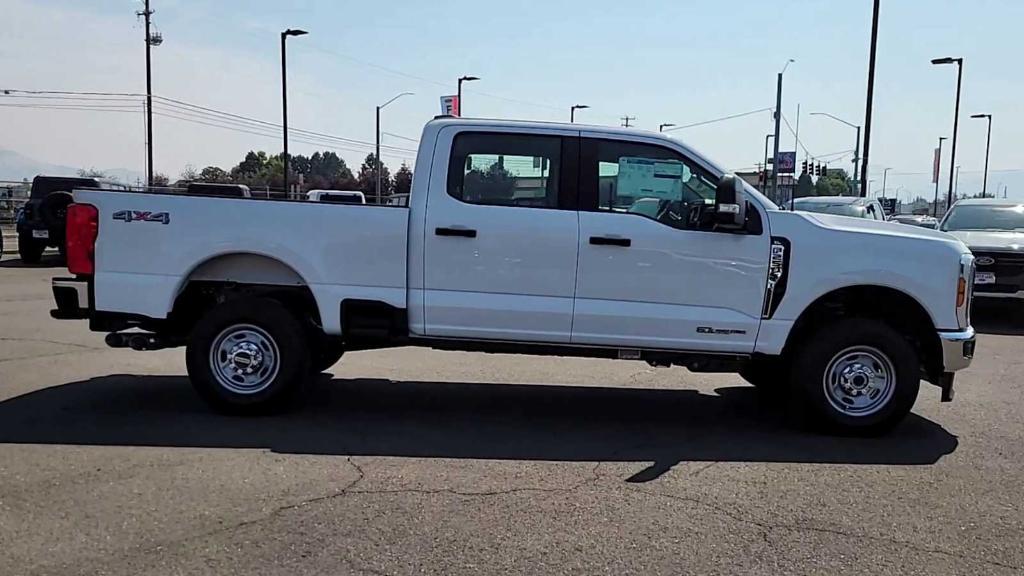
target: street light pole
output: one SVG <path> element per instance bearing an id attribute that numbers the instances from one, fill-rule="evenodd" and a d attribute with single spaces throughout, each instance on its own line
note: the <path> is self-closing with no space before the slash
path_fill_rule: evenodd
<path id="1" fill-rule="evenodd" d="M 457 87 L 458 117 L 463 117 L 462 92 L 462 86 L 463 82 L 476 81 L 480 79 L 479 77 L 468 75 L 458 78 Z"/>
<path id="2" fill-rule="evenodd" d="M 380 126 L 381 110 L 399 98 L 409 95 L 414 95 L 410 92 L 402 92 L 381 105 L 376 106 L 376 129 L 375 166 L 376 175 L 375 180 L 375 195 L 377 204 L 382 204 L 382 164 L 380 156 L 380 151 L 381 131 Z"/>
<path id="3" fill-rule="evenodd" d="M 659 125 L 659 132 L 663 132 L 665 128 L 667 128 L 677 126 L 673 123 L 663 123 Z"/>
<path id="4" fill-rule="evenodd" d="M 870 49 L 866 101 L 864 141 L 864 152 L 862 160 L 860 183 L 861 197 L 865 196 L 862 182 L 868 178 L 869 155 L 873 106 L 873 98 L 877 41 L 880 0 L 874 0 L 873 8 L 871 42 Z"/>
<path id="5" fill-rule="evenodd" d="M 853 193 L 860 196 L 862 187 L 858 177 L 860 146 L 861 126 L 849 122 L 829 113 L 821 112 L 813 112 L 809 115 L 818 115 L 825 116 L 851 127 L 856 129 L 856 137 L 853 164 L 854 168 L 851 177 L 851 182 L 855 182 Z"/>
<path id="6" fill-rule="evenodd" d="M 293 36 L 300 36 L 309 33 L 300 29 L 287 29 L 280 34 L 281 49 L 282 81 L 282 106 L 283 134 L 283 177 L 284 191 L 286 198 L 289 194 L 289 163 L 288 140 L 287 91 L 286 48 L 286 38 Z"/>
<path id="7" fill-rule="evenodd" d="M 989 162 L 989 157 L 991 136 L 992 116 L 991 114 L 975 114 L 970 117 L 973 118 L 986 118 L 988 122 L 985 159 L 982 197 L 985 197 L 987 192 L 987 181 Z M 998 193 L 998 188 L 996 191 L 996 196 Z"/>
<path id="8" fill-rule="evenodd" d="M 892 169 L 890 168 L 885 168 L 883 172 L 883 178 L 882 197 L 885 198 L 886 196 L 886 188 L 887 172 Z"/>
<path id="9" fill-rule="evenodd" d="M 960 102 L 963 62 L 963 58 L 953 58 L 948 57 L 935 59 L 931 61 L 933 65 L 957 64 L 957 86 L 955 104 L 954 122 L 952 139 L 949 184 L 947 196 L 947 209 L 952 203 L 954 179 L 954 175 L 953 171 L 955 166 Z"/>
<path id="10" fill-rule="evenodd" d="M 938 217 L 938 205 L 939 183 L 940 179 L 939 176 L 941 172 L 941 156 L 942 144 L 946 137 L 939 137 L 936 164 L 933 174 L 936 181 L 935 184 L 935 194 L 933 206 L 933 217 Z"/>
<path id="11" fill-rule="evenodd" d="M 575 111 L 579 109 L 586 109 L 590 107 L 588 105 L 576 104 L 571 107 L 570 112 L 570 123 L 574 123 Z"/>
<path id="12" fill-rule="evenodd" d="M 774 138 L 774 134 L 767 134 L 765 140 L 764 168 L 765 172 L 765 176 L 764 180 L 765 184 L 765 190 L 762 191 L 767 193 L 768 177 L 768 161 L 769 139 Z"/>

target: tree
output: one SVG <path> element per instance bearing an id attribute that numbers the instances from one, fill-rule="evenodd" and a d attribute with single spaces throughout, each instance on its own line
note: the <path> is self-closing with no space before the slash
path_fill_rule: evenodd
<path id="1" fill-rule="evenodd" d="M 849 178 L 845 170 L 841 169 L 827 169 L 825 173 L 818 178 L 815 189 L 818 196 L 835 196 L 850 195 L 851 185 Z"/>
<path id="2" fill-rule="evenodd" d="M 400 168 L 396 172 L 394 176 L 394 188 L 393 193 L 398 194 L 410 194 L 413 174 L 412 170 L 403 162 Z"/>
<path id="3" fill-rule="evenodd" d="M 509 202 L 513 199 L 516 186 L 516 177 L 499 163 L 494 163 L 485 170 L 474 169 L 467 173 L 463 182 L 465 199 L 498 201 L 503 200 Z"/>
<path id="4" fill-rule="evenodd" d="M 157 172 L 152 175 L 152 186 L 165 187 L 169 185 L 169 177 L 165 174 Z"/>
<path id="5" fill-rule="evenodd" d="M 84 178 L 107 178 L 108 176 L 104 171 L 95 169 L 94 167 L 89 169 L 81 169 L 77 170 L 77 176 Z"/>
<path id="6" fill-rule="evenodd" d="M 374 154 L 369 153 L 361 166 L 357 180 L 358 189 L 364 193 L 368 198 L 373 198 L 376 202 L 376 180 L 377 176 L 376 167 L 376 158 Z M 387 167 L 382 162 L 381 167 L 381 194 L 383 198 L 392 194 L 393 184 Z"/>
<path id="7" fill-rule="evenodd" d="M 243 175 L 256 175 L 264 168 L 267 162 L 268 158 L 266 153 L 262 151 L 258 152 L 250 151 L 246 155 L 243 161 L 238 164 L 231 172 Z"/>
<path id="8" fill-rule="evenodd" d="M 198 178 L 201 182 L 216 183 L 231 183 L 231 175 L 221 168 L 214 166 L 207 166 L 199 173 Z"/>
<path id="9" fill-rule="evenodd" d="M 816 194 L 815 187 L 809 174 L 807 173 L 802 173 L 798 179 L 795 192 L 794 198 L 799 198 L 811 196 L 815 196 Z"/>
<path id="10" fill-rule="evenodd" d="M 192 164 L 186 164 L 184 169 L 179 176 L 179 180 L 188 182 L 196 181 L 199 177 L 199 175 Z"/>

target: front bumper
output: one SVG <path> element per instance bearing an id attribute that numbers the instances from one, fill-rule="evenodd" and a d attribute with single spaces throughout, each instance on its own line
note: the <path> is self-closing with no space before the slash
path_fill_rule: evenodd
<path id="1" fill-rule="evenodd" d="M 976 298 L 982 298 L 986 299 L 990 298 L 995 299 L 1019 299 L 1024 300 L 1024 290 L 999 292 L 994 292 L 980 291 L 975 287 L 974 296 Z"/>
<path id="2" fill-rule="evenodd" d="M 89 281 L 72 278 L 53 278 L 52 283 L 52 289 L 56 305 L 56 309 L 51 310 L 51 316 L 56 319 L 88 319 L 90 315 Z"/>
<path id="3" fill-rule="evenodd" d="M 973 359 L 976 343 L 976 332 L 970 327 L 964 330 L 952 332 L 939 332 L 938 335 L 941 343 L 944 372 L 951 373 L 969 367 Z"/>

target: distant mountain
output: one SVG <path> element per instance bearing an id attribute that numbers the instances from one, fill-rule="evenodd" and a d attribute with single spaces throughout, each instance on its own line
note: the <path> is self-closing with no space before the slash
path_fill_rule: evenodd
<path id="1" fill-rule="evenodd" d="M 0 149 L 0 181 L 20 181 L 24 179 L 30 180 L 35 176 L 41 174 L 57 176 L 72 176 L 77 174 L 78 168 L 49 163 L 31 158 L 10 150 Z M 132 184 L 143 178 L 143 174 L 137 171 L 120 168 L 101 170 L 113 179 Z"/>

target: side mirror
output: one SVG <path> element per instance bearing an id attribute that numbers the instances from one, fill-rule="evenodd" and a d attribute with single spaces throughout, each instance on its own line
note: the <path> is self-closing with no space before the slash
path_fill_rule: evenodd
<path id="1" fill-rule="evenodd" d="M 718 184 L 716 190 L 713 221 L 718 229 L 733 230 L 740 230 L 744 228 L 746 223 L 746 199 L 742 180 L 731 174 L 724 174 Z"/>

